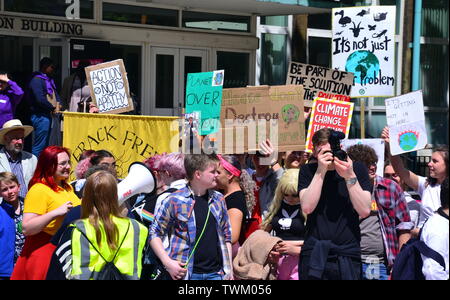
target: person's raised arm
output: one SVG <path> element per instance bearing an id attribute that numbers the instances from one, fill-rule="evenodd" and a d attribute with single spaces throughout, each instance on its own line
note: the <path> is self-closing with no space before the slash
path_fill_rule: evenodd
<path id="1" fill-rule="evenodd" d="M 348 156 L 347 161 L 342 161 L 335 157 L 334 162 L 337 173 L 346 180 L 346 184 L 351 202 L 353 207 L 361 218 L 365 218 L 370 215 L 371 197 L 371 192 L 363 190 L 358 180 L 351 182 L 351 179 L 358 178 L 353 170 L 353 164 L 352 160 Z"/>
<path id="2" fill-rule="evenodd" d="M 321 196 L 322 188 L 326 173 L 328 170 L 328 166 L 332 163 L 333 157 L 332 152 L 326 152 L 321 148 L 318 153 L 318 166 L 316 171 L 313 177 L 311 182 L 307 188 L 300 190 L 299 194 L 301 206 L 303 213 L 307 214 L 311 214 L 315 209 L 319 201 Z"/>
<path id="3" fill-rule="evenodd" d="M 394 170 L 399 176 L 404 183 L 414 190 L 418 190 L 419 179 L 417 175 L 405 168 L 402 159 L 399 155 L 392 156 L 390 152 L 389 144 L 390 140 L 389 133 L 389 128 L 387 125 L 383 130 L 381 136 L 385 143 L 386 154 L 390 161 Z"/>

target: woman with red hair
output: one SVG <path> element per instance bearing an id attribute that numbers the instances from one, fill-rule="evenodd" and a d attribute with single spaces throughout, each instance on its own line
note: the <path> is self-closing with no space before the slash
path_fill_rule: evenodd
<path id="1" fill-rule="evenodd" d="M 34 175 L 30 181 L 29 186 L 29 190 L 24 201 L 23 232 L 26 237 L 24 247 L 14 269 L 11 279 L 26 280 L 36 280 L 45 279 L 47 271 L 54 248 L 50 246 L 50 239 L 56 233 L 60 226 L 66 213 L 73 207 L 81 204 L 80 200 L 73 192 L 71 185 L 67 182 L 71 170 L 69 149 L 57 146 L 49 146 L 43 150 L 39 156 L 37 166 Z"/>

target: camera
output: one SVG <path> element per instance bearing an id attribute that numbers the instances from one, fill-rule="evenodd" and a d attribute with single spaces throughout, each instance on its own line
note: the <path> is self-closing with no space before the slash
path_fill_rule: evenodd
<path id="1" fill-rule="evenodd" d="M 345 138 L 345 134 L 342 132 L 330 129 L 330 135 L 328 139 L 329 143 L 331 147 L 331 151 L 334 157 L 336 157 L 340 160 L 345 161 L 347 161 L 347 153 L 343 150 L 342 150 L 340 145 L 340 141 Z"/>

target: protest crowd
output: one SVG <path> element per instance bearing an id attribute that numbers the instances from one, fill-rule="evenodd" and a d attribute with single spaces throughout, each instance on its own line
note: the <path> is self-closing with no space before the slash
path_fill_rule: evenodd
<path id="1" fill-rule="evenodd" d="M 184 128 L 184 151 L 149 155 L 140 162 L 131 164 L 128 175 L 121 179 L 117 164 L 118 158 L 111 149 L 86 149 L 76 157 L 77 165 L 73 165 L 73 150 L 62 146 L 61 138 L 55 138 L 61 131 L 60 123 L 63 110 L 97 114 L 99 109 L 89 99 L 90 91 L 83 71 L 78 70 L 66 80 L 60 97 L 52 77 L 55 66 L 51 59 L 44 58 L 26 86 L 21 87 L 9 78 L 7 72 L 0 72 L 0 238 L 0 280 L 104 280 L 108 279 L 143 280 L 382 280 L 408 279 L 448 280 L 449 255 L 448 146 L 440 145 L 433 149 L 426 178 L 407 169 L 400 154 L 391 153 L 390 127 L 386 126 L 379 136 L 385 144 L 381 171 L 379 157 L 370 145 L 356 144 L 344 149 L 340 146 L 346 135 L 331 128 L 318 128 L 309 137 L 312 150 L 301 149 L 278 152 L 276 144 L 269 138 L 262 141 L 256 150 L 237 154 L 218 154 L 202 148 L 203 138 L 193 126 Z M 26 101 L 29 110 L 29 119 L 19 119 L 16 108 L 21 101 Z M 286 110 L 287 126 L 300 112 Z M 412 247 L 427 248 L 425 252 L 413 252 Z M 305 107 L 304 117 L 309 119 L 310 111 Z M 189 126 L 193 125 L 193 117 L 189 116 Z"/>

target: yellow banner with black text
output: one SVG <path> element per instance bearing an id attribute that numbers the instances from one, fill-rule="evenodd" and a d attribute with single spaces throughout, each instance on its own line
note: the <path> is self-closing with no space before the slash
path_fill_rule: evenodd
<path id="1" fill-rule="evenodd" d="M 129 165 L 133 162 L 138 161 L 142 161 L 156 154 L 175 152 L 178 152 L 179 134 L 179 121 L 177 117 L 162 117 L 144 116 L 101 114 L 76 113 L 64 112 L 64 121 L 63 146 L 68 148 L 71 152 L 71 161 L 74 168 L 84 150 L 99 150 L 103 149 L 111 152 L 116 157 L 117 171 L 119 178 L 124 178 L 127 174 Z"/>

